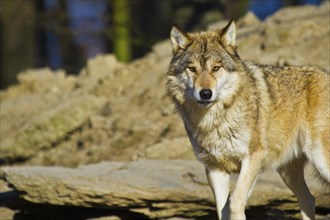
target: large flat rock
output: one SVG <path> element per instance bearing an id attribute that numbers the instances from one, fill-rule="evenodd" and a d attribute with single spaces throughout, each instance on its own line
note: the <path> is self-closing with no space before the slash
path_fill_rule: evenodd
<path id="1" fill-rule="evenodd" d="M 142 160 L 130 162 L 105 162 L 97 164 L 84 166 L 75 169 L 58 167 L 6 167 L 1 170 L 2 179 L 13 186 L 15 190 L 21 192 L 24 199 L 37 204 L 100 208 L 105 208 L 117 210 L 126 210 L 130 212 L 142 213 L 150 218 L 162 218 L 176 216 L 196 217 L 209 215 L 214 212 L 215 207 L 212 194 L 206 180 L 203 167 L 199 162 L 191 160 Z M 272 171 L 268 171 L 261 175 L 252 196 L 249 201 L 249 206 L 266 205 L 272 200 L 291 199 L 292 193 L 286 188 L 277 174 Z M 307 180 L 312 191 L 317 195 L 322 195 L 322 189 L 309 174 Z M 292 201 L 293 208 L 297 209 L 298 205 Z M 232 180 L 232 186 L 234 186 L 236 175 Z"/>
<path id="2" fill-rule="evenodd" d="M 23 197 L 27 200 L 36 203 L 58 205 L 67 205 L 83 207 L 118 208 L 125 208 L 135 212 L 141 212 L 151 217 L 159 217 L 170 216 L 174 214 L 183 215 L 202 215 L 213 209 L 211 192 L 203 178 L 200 183 L 197 178 L 204 177 L 203 169 L 200 164 L 193 161 L 148 161 L 147 160 L 127 163 L 115 162 L 106 162 L 94 165 L 89 165 L 74 169 L 55 167 L 18 167 L 4 168 L 2 175 L 5 180 L 14 186 L 17 191 L 24 192 Z"/>

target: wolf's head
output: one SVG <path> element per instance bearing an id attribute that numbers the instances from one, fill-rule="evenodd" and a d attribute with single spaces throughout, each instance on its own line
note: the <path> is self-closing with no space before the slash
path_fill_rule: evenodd
<path id="1" fill-rule="evenodd" d="M 168 82 L 167 87 L 170 94 L 175 100 L 181 104 L 189 100 L 195 102 L 201 107 L 205 108 L 220 100 L 224 101 L 236 91 L 240 84 L 239 79 L 240 72 L 244 68 L 242 62 L 239 57 L 236 50 L 236 29 L 235 24 L 232 20 L 224 29 L 198 33 L 186 33 L 180 30 L 174 25 L 171 31 L 171 38 L 173 50 L 173 55 L 168 74 Z"/>

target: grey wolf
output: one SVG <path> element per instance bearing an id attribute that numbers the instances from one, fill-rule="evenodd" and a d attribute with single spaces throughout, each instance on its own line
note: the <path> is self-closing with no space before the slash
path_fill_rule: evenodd
<path id="1" fill-rule="evenodd" d="M 236 27 L 232 20 L 224 29 L 197 33 L 186 33 L 175 26 L 171 30 L 171 38 L 173 53 L 167 76 L 167 90 L 182 118 L 196 157 L 205 167 L 209 183 L 214 194 L 219 219 L 245 219 L 245 209 L 246 203 L 259 174 L 267 168 L 276 168 L 286 185 L 290 188 L 297 198 L 303 219 L 315 219 L 315 199 L 307 187 L 304 177 L 304 166 L 308 160 L 315 168 L 320 177 L 324 179 L 326 183 L 330 184 L 330 104 L 329 73 L 313 66 L 291 67 L 286 67 L 256 64 L 242 61 L 238 53 L 236 42 Z M 230 196 L 229 182 L 231 173 L 240 173 L 236 185 Z"/>

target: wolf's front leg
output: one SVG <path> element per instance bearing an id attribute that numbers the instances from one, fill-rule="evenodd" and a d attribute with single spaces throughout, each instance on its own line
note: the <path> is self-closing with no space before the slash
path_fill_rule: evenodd
<path id="1" fill-rule="evenodd" d="M 230 176 L 228 173 L 215 169 L 210 169 L 206 168 L 206 172 L 209 183 L 213 192 L 215 198 L 218 217 L 219 220 L 228 220 L 229 216 L 229 197 L 228 197 L 230 189 Z"/>
<path id="2" fill-rule="evenodd" d="M 239 176 L 237 181 L 236 186 L 230 199 L 230 220 L 246 220 L 245 213 L 245 207 L 247 199 L 259 173 L 261 170 L 261 166 L 262 156 L 261 154 L 256 156 L 256 155 L 243 159 Z"/>

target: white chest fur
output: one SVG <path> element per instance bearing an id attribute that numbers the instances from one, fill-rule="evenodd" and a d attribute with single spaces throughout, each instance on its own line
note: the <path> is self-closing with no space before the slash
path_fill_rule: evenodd
<path id="1" fill-rule="evenodd" d="M 224 110 L 222 106 L 218 105 L 215 105 L 210 108 L 205 110 L 197 109 L 190 109 L 186 111 L 187 116 L 183 115 L 187 131 L 197 158 L 205 164 L 215 163 L 226 163 L 231 159 L 237 162 L 241 161 L 243 157 L 248 154 L 248 146 L 250 141 L 251 135 L 246 125 L 246 121 L 244 119 L 244 111 L 238 108 L 232 108 L 229 110 Z"/>

